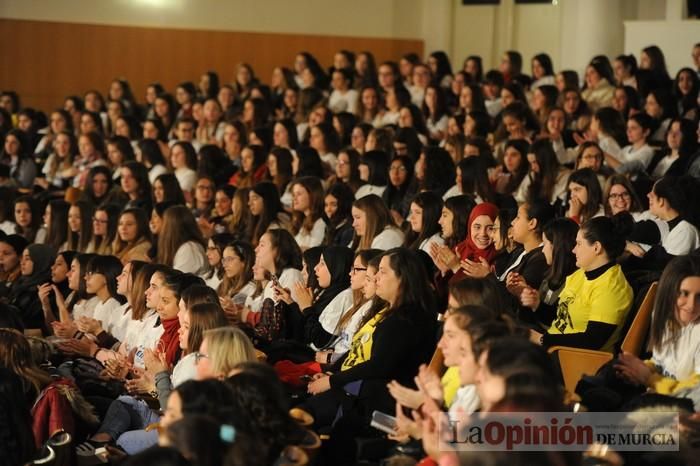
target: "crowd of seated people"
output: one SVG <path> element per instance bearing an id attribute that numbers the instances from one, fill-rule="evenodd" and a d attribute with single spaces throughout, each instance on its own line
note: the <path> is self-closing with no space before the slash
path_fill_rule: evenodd
<path id="1" fill-rule="evenodd" d="M 459 66 L 441 51 L 377 63 L 371 51 L 338 51 L 327 69 L 309 52 L 298 53 L 291 67 L 279 65 L 266 83 L 249 64 L 240 63 L 230 84 L 213 70 L 168 90 L 154 79 L 140 100 L 125 78 L 114 79 L 105 94 L 95 89 L 67 98 L 54 109 L 31 109 L 10 89 L 0 94 L 0 464 L 28 464 L 44 455 L 58 433 L 71 435 L 70 454 L 78 464 L 107 457 L 113 464 L 231 465 L 316 464 L 582 464 L 581 453 L 459 453 L 439 440 L 439 418 L 508 411 L 572 411 L 575 399 L 594 411 L 602 400 L 564 387 L 558 347 L 608 352 L 607 378 L 594 379 L 612 410 L 662 407 L 680 411 L 681 450 L 667 458 L 648 457 L 643 464 L 682 464 L 698 452 L 700 394 L 700 44 L 696 44 L 691 65 L 670 76 L 662 50 L 652 44 L 635 55 L 593 56 L 582 77 L 572 70 L 556 70 L 546 52 L 533 57 L 527 70 L 520 52 L 506 51 L 497 69 L 485 70 L 480 56 L 470 56 Z M 619 348 L 640 303 L 654 282 L 658 282 L 645 348 L 637 355 Z M 591 444 L 586 459 L 620 465 L 626 454 Z M 389 434 L 372 427 L 376 411 L 396 417 Z"/>

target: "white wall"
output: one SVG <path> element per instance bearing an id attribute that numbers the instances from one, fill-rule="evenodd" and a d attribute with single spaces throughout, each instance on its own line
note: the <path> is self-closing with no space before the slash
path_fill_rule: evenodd
<path id="1" fill-rule="evenodd" d="M 658 45 L 664 53 L 669 72 L 673 78 L 676 72 L 683 67 L 694 67 L 691 55 L 693 45 L 700 41 L 700 21 L 631 21 L 625 22 L 625 53 L 631 53 L 639 57 L 642 49 L 653 44 Z"/>
<path id="2" fill-rule="evenodd" d="M 423 4 L 421 0 L 187 0 L 1 0 L 0 5 L 0 17 L 8 18 L 102 24 L 233 31 L 270 32 L 365 37 L 419 39 L 422 33 L 421 13 Z"/>

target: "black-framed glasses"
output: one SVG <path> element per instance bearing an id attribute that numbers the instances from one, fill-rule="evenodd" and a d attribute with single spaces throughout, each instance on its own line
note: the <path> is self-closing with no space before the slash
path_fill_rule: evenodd
<path id="1" fill-rule="evenodd" d="M 365 267 L 354 267 L 351 269 L 353 273 L 358 273 L 362 271 L 367 271 L 367 268 Z"/>
<path id="2" fill-rule="evenodd" d="M 104 220 L 93 217 L 92 220 L 94 223 L 103 224 L 107 224 L 108 222 L 108 220 Z"/>

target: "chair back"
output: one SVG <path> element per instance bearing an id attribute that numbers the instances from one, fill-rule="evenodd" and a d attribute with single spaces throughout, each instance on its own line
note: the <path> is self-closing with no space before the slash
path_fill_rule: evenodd
<path id="1" fill-rule="evenodd" d="M 72 436 L 68 433 L 64 431 L 59 431 L 52 436 L 47 442 L 47 445 L 51 447 L 54 451 L 56 456 L 55 463 L 56 466 L 70 466 L 75 464 L 74 457 L 74 449 L 72 445 Z"/>
<path id="2" fill-rule="evenodd" d="M 49 466 L 55 466 L 56 455 L 54 450 L 48 445 L 44 445 L 41 450 L 37 453 L 37 457 L 32 462 L 28 463 L 28 466 L 38 465 Z"/>
<path id="3" fill-rule="evenodd" d="M 318 455 L 321 447 L 321 440 L 319 436 L 314 432 L 310 430 L 306 430 L 306 434 L 302 442 L 298 446 L 304 451 L 308 458 L 308 462 L 312 463 Z"/>
<path id="4" fill-rule="evenodd" d="M 309 464 L 309 459 L 307 453 L 301 447 L 297 446 L 291 446 L 291 445 L 284 448 L 278 460 L 275 464 L 275 466 L 305 466 Z"/>
<path id="5" fill-rule="evenodd" d="M 646 339 L 650 324 L 652 312 L 654 307 L 656 293 L 658 286 L 658 282 L 653 282 L 650 286 L 639 308 L 636 313 L 627 333 L 622 343 L 621 349 L 626 352 L 639 356 L 641 354 L 643 345 Z"/>
<path id="6" fill-rule="evenodd" d="M 429 369 L 441 377 L 444 373 L 446 369 L 444 362 L 444 356 L 440 348 L 437 346 L 429 363 Z"/>
<path id="7" fill-rule="evenodd" d="M 289 412 L 290 417 L 296 421 L 300 425 L 305 428 L 309 428 L 313 425 L 314 421 L 313 416 L 304 410 L 299 408 L 292 408 Z"/>

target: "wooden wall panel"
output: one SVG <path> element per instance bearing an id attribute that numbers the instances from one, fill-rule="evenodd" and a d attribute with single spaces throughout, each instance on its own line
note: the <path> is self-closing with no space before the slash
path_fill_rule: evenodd
<path id="1" fill-rule="evenodd" d="M 281 65 L 291 66 L 297 51 L 306 50 L 314 54 L 324 66 L 331 64 L 334 52 L 343 48 L 356 51 L 371 50 L 378 62 L 390 59 L 396 60 L 405 53 L 415 52 L 422 56 L 424 43 L 420 40 L 392 39 L 191 30 L 112 26 L 0 19 L 0 90 L 12 89 L 19 93 L 25 106 L 30 106 L 47 111 L 62 105 L 65 96 L 73 94 L 81 95 L 89 89 L 97 89 L 105 94 L 113 77 L 124 77 L 129 80 L 138 100 L 142 102 L 146 84 L 158 80 L 171 92 L 180 81 L 190 80 L 197 82 L 202 72 L 212 69 L 218 71 L 222 83 L 233 80 L 236 64 L 244 61 L 250 63 L 263 81 L 268 83 L 273 67 Z"/>

